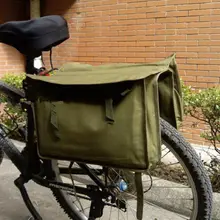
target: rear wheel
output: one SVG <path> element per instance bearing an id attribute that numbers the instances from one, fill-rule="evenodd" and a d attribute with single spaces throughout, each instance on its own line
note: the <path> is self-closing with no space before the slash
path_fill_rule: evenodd
<path id="1" fill-rule="evenodd" d="M 212 196 L 211 184 L 208 177 L 199 158 L 196 153 L 177 131 L 165 121 L 161 119 L 161 131 L 163 143 L 161 163 L 146 173 L 142 173 L 142 180 L 145 192 L 144 197 L 144 215 L 143 219 L 172 219 L 211 220 Z M 102 175 L 103 183 L 107 179 L 117 190 L 119 182 L 123 180 L 126 184 L 126 190 L 122 191 L 118 191 L 117 197 L 123 200 L 126 204 L 126 211 L 110 205 L 106 205 L 103 210 L 103 215 L 100 219 L 136 219 L 136 191 L 133 178 L 135 174 L 131 171 L 119 170 L 112 168 L 108 168 L 108 177 Z M 72 193 L 59 189 L 52 188 L 52 191 L 58 202 L 71 219 L 77 220 L 90 219 L 89 214 L 91 206 L 91 202 L 88 198 L 84 198 L 76 192 Z M 70 162 L 60 161 L 53 161 L 52 166 L 55 176 L 55 180 L 60 182 L 72 183 L 73 187 L 78 186 L 96 185 L 87 175 L 67 175 L 62 173 L 63 168 L 68 166 Z M 170 175 L 174 171 L 179 173 L 180 178 L 177 180 Z M 89 166 L 94 169 L 98 169 L 98 166 Z"/>
<path id="2" fill-rule="evenodd" d="M 2 148 L 0 146 L 0 165 L 2 163 L 4 156 L 4 152 Z"/>

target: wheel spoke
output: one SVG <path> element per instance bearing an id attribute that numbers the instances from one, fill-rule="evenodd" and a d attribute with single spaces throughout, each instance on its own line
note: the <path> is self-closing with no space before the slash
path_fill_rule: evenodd
<path id="1" fill-rule="evenodd" d="M 145 193 L 144 196 L 144 216 L 149 214 L 153 217 L 143 219 L 165 219 L 167 214 L 169 216 L 174 216 L 171 218 L 176 220 L 183 219 L 191 219 L 189 220 L 203 219 L 202 214 L 198 215 L 199 206 L 206 207 L 204 213 L 208 214 L 208 200 L 199 200 L 198 202 L 197 188 L 207 189 L 207 191 L 211 190 L 207 182 L 209 181 L 200 181 L 206 177 L 203 172 L 200 162 L 196 154 L 191 150 L 190 146 L 181 139 L 176 131 L 174 132 L 171 126 L 166 126 L 162 130 L 162 137 L 165 136 L 163 139 L 161 162 L 142 175 L 143 189 Z M 116 203 L 111 204 L 112 199 L 110 201 L 103 197 L 103 202 L 107 202 L 103 210 L 103 215 L 100 219 L 122 219 L 137 220 L 136 217 L 137 201 L 135 180 L 133 171 L 124 170 L 112 168 L 106 168 L 102 169 L 100 166 L 88 164 L 87 167 L 96 173 L 96 169 L 99 170 L 100 178 L 103 182 L 106 188 L 113 192 L 112 189 L 114 189 L 114 193 L 116 198 L 126 203 L 127 212 L 126 213 L 118 207 L 116 207 Z M 78 165 L 75 164 L 71 172 L 77 172 L 77 174 L 70 175 L 68 179 L 64 179 L 64 181 L 72 181 L 73 187 L 78 186 L 85 186 L 96 183 L 92 182 L 88 182 L 88 178 Z M 73 207 L 74 209 L 74 204 L 80 207 L 81 211 L 80 213 L 85 214 L 85 218 L 83 217 L 78 219 L 88 219 L 88 210 L 90 206 L 88 203 L 89 197 L 88 198 L 81 196 L 76 193 L 71 193 L 67 195 L 73 198 Z M 124 191 L 120 190 L 119 183 L 123 180 L 127 185 L 127 189 Z M 67 173 L 65 166 L 67 166 L 66 162 L 62 164 L 61 172 Z M 165 214 L 163 217 L 159 216 L 159 214 L 164 212 Z M 196 183 L 194 173 L 198 175 Z M 153 213 L 148 213 L 150 209 Z M 199 172 L 197 169 L 199 163 Z M 196 166 L 194 165 L 196 160 Z"/>

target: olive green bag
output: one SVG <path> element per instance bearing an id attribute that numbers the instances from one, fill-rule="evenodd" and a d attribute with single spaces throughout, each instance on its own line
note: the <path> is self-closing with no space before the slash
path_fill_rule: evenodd
<path id="1" fill-rule="evenodd" d="M 85 64 L 73 63 L 68 63 L 49 77 L 43 76 L 27 75 L 26 80 L 26 92 L 28 99 L 32 101 L 35 115 L 35 122 L 37 134 L 39 155 L 43 158 L 48 158 L 68 160 L 108 166 L 138 170 L 145 170 L 151 165 L 159 161 L 161 156 L 160 120 L 160 116 L 177 128 L 178 122 L 182 117 L 182 100 L 180 83 L 175 60 L 175 54 L 166 59 L 152 64 L 114 64 L 95 66 Z"/>

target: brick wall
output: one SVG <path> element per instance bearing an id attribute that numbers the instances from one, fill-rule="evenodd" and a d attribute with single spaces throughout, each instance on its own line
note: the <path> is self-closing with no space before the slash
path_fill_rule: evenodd
<path id="1" fill-rule="evenodd" d="M 216 0 L 147 0 L 79 0 L 68 9 L 60 10 L 59 1 L 47 0 L 44 9 L 44 14 L 64 13 L 69 23 L 71 34 L 71 39 L 56 50 L 54 57 L 55 62 L 60 65 L 67 60 L 73 61 L 88 62 L 94 64 L 98 64 L 108 62 L 150 62 L 161 59 L 175 52 L 177 55 L 177 59 L 181 76 L 187 83 L 196 87 L 205 87 L 219 84 L 220 74 L 220 2 Z M 52 6 L 51 2 L 55 2 Z"/>
<path id="2" fill-rule="evenodd" d="M 52 0 L 48 1 L 44 8 L 44 14 L 50 14 L 55 13 L 64 14 L 69 23 L 71 38 L 54 51 L 54 62 L 59 65 L 69 61 L 84 62 L 96 65 L 108 62 L 151 62 L 162 59 L 167 56 L 173 53 L 177 53 L 177 60 L 181 77 L 186 83 L 194 87 L 201 88 L 209 87 L 220 84 L 220 4 L 219 0 L 116 0 L 78 0 L 69 9 L 59 10 L 60 1 L 55 1 L 51 9 L 51 4 Z M 186 118 L 182 131 L 187 139 L 194 143 L 201 144 L 207 144 L 199 136 L 200 132 L 204 129 L 204 125 L 198 125 L 194 120 L 194 126 L 192 127 L 192 119 Z"/>
<path id="3" fill-rule="evenodd" d="M 23 56 L 13 48 L 9 46 L 2 44 L 0 44 L 0 76 L 5 73 L 8 72 L 20 72 L 24 70 L 23 63 Z M 15 20 L 22 20 L 26 18 L 27 18 L 25 2 L 24 0 L 1 0 L 0 3 L 0 24 L 1 24 L 8 21 Z"/>

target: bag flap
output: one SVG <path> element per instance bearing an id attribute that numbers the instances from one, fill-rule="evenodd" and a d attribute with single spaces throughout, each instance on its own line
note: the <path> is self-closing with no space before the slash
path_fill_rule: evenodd
<path id="1" fill-rule="evenodd" d="M 110 64 L 97 66 L 87 65 L 89 64 L 69 63 L 64 65 L 57 71 L 52 75 L 48 77 L 28 74 L 26 75 L 28 80 L 40 81 L 60 85 L 92 85 L 103 84 L 116 83 L 126 81 L 134 81 L 138 80 L 143 79 L 151 75 L 166 71 L 171 68 L 175 73 L 176 69 L 175 54 L 161 61 L 155 63 L 147 64 Z"/>

